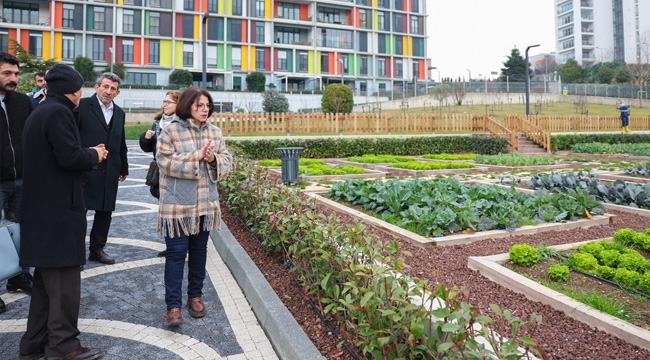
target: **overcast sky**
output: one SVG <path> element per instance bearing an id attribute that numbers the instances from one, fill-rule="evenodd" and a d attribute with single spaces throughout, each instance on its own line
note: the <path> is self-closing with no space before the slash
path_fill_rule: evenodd
<path id="1" fill-rule="evenodd" d="M 527 46 L 538 44 L 541 46 L 529 49 L 529 57 L 537 54 L 555 52 L 554 36 L 554 1 L 548 0 L 539 1 L 531 0 L 427 0 L 428 26 L 427 30 L 428 40 L 428 55 L 431 59 L 431 66 L 435 66 L 439 69 L 441 77 L 468 78 L 470 72 L 473 79 L 484 77 L 495 78 L 490 72 L 499 72 L 514 46 L 517 46 L 523 58 Z M 431 70 L 432 79 L 437 80 L 438 74 L 437 70 Z"/>

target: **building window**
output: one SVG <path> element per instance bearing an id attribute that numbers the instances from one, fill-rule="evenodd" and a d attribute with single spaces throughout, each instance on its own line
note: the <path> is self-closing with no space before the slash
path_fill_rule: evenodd
<path id="1" fill-rule="evenodd" d="M 385 54 L 386 52 L 386 35 L 384 34 L 378 34 L 377 50 L 379 54 L 380 53 Z"/>
<path id="2" fill-rule="evenodd" d="M 330 8 L 318 7 L 317 20 L 321 22 L 341 24 L 342 23 L 341 18 L 340 9 Z"/>
<path id="3" fill-rule="evenodd" d="M 189 11 L 193 11 L 194 9 L 194 0 L 183 0 L 184 8 L 184 10 Z"/>
<path id="4" fill-rule="evenodd" d="M 101 7 L 95 7 L 94 10 L 94 26 L 93 30 L 98 31 L 105 31 L 105 21 L 106 17 L 105 12 L 105 8 Z"/>
<path id="5" fill-rule="evenodd" d="M 232 69 L 241 69 L 241 47 L 233 47 L 232 50 Z"/>
<path id="6" fill-rule="evenodd" d="M 308 70 L 308 56 L 307 52 L 302 51 L 304 52 L 299 52 L 298 57 L 299 67 L 299 71 L 302 72 L 307 72 Z"/>
<path id="7" fill-rule="evenodd" d="M 255 42 L 258 43 L 264 43 L 265 39 L 265 23 L 263 22 L 256 22 L 255 27 Z"/>
<path id="8" fill-rule="evenodd" d="M 390 7 L 390 0 L 378 0 L 378 7 L 383 8 L 389 9 Z"/>
<path id="9" fill-rule="evenodd" d="M 4 52 L 8 52 L 8 43 L 9 39 L 8 36 L 8 32 L 3 32 L 0 32 L 0 51 Z"/>
<path id="10" fill-rule="evenodd" d="M 263 49 L 256 49 L 256 69 L 260 70 L 264 70 L 265 68 L 265 50 Z"/>
<path id="11" fill-rule="evenodd" d="M 307 30 L 303 29 L 284 27 L 276 27 L 276 43 L 289 44 L 299 43 L 303 44 L 307 44 Z"/>
<path id="12" fill-rule="evenodd" d="M 359 12 L 359 27 L 364 29 L 368 29 L 369 27 L 367 10 L 365 9 L 360 9 Z"/>
<path id="13" fill-rule="evenodd" d="M 4 1 L 3 6 L 3 10 L 2 14 L 6 22 L 22 24 L 35 24 L 39 23 L 38 14 L 38 9 L 39 5 L 35 3 L 25 3 L 22 1 Z"/>
<path id="14" fill-rule="evenodd" d="M 37 58 L 41 58 L 42 56 L 42 34 L 30 34 L 29 37 L 29 53 L 37 57 Z"/>
<path id="15" fill-rule="evenodd" d="M 73 28 L 74 26 L 74 12 L 75 6 L 71 4 L 63 4 L 62 25 L 63 28 Z"/>
<path id="16" fill-rule="evenodd" d="M 278 6 L 278 17 L 286 19 L 296 20 L 300 20 L 300 9 L 298 4 L 283 3 L 279 3 Z"/>
<path id="17" fill-rule="evenodd" d="M 281 51 L 278 51 L 278 62 L 277 66 L 278 70 L 282 71 L 286 71 L 287 69 L 287 52 L 283 50 L 279 50 Z"/>
<path id="18" fill-rule="evenodd" d="M 151 12 L 150 15 L 150 22 L 149 20 L 150 30 L 149 28 L 150 35 L 160 35 L 160 13 L 155 12 Z"/>
<path id="19" fill-rule="evenodd" d="M 412 4 L 411 11 L 415 13 L 419 13 L 420 9 L 419 9 L 420 7 L 419 0 L 412 0 Z"/>
<path id="20" fill-rule="evenodd" d="M 364 32 L 358 32 L 358 51 L 367 52 L 368 50 L 368 43 L 367 39 L 368 33 Z"/>
<path id="21" fill-rule="evenodd" d="M 160 44 L 159 40 L 150 40 L 149 43 L 149 63 L 152 64 L 159 64 L 160 62 Z"/>
<path id="22" fill-rule="evenodd" d="M 412 65 L 413 71 L 413 76 L 416 81 L 420 77 L 419 70 L 419 62 L 415 61 Z"/>
<path id="23" fill-rule="evenodd" d="M 380 58 L 377 62 L 377 76 L 384 77 L 386 76 L 386 61 L 384 58 Z"/>
<path id="24" fill-rule="evenodd" d="M 234 15 L 241 16 L 242 14 L 242 0 L 232 0 L 232 14 Z"/>
<path id="25" fill-rule="evenodd" d="M 218 64 L 217 61 L 218 57 L 218 53 L 217 46 L 215 45 L 208 45 L 207 48 L 207 60 L 206 58 L 207 63 L 207 67 L 212 68 L 217 68 Z"/>
<path id="26" fill-rule="evenodd" d="M 396 59 L 395 64 L 395 76 L 400 78 L 403 77 L 403 60 L 399 59 Z"/>
<path id="27" fill-rule="evenodd" d="M 157 8 L 161 7 L 160 0 L 149 0 L 149 6 L 152 7 L 159 7 Z"/>
<path id="28" fill-rule="evenodd" d="M 234 77 L 233 78 L 233 90 L 241 90 L 241 88 L 242 78 L 238 76 Z"/>
<path id="29" fill-rule="evenodd" d="M 321 53 L 321 71 L 322 75 L 323 73 L 325 74 L 329 73 L 329 53 Z"/>
<path id="30" fill-rule="evenodd" d="M 404 23 L 405 15 L 401 14 L 395 14 L 394 19 L 394 25 L 393 30 L 396 32 L 405 32 L 404 29 Z"/>
<path id="31" fill-rule="evenodd" d="M 208 12 L 213 13 L 217 13 L 218 11 L 218 0 L 208 0 Z"/>
<path id="32" fill-rule="evenodd" d="M 126 33 L 133 33 L 134 31 L 134 11 L 129 9 L 124 9 L 123 14 L 123 31 Z"/>
<path id="33" fill-rule="evenodd" d="M 378 11 L 378 29 L 381 30 L 388 31 L 390 27 L 389 28 L 389 24 L 387 20 L 387 16 L 388 16 L 386 12 Z"/>
<path id="34" fill-rule="evenodd" d="M 256 0 L 255 5 L 255 16 L 258 17 L 264 17 L 265 15 L 265 0 Z"/>
<path id="35" fill-rule="evenodd" d="M 411 19 L 411 32 L 414 34 L 422 34 L 420 33 L 419 22 L 419 17 L 413 16 Z"/>
<path id="36" fill-rule="evenodd" d="M 394 5 L 395 10 L 398 10 L 403 11 L 404 9 L 404 0 L 394 0 Z"/>
<path id="37" fill-rule="evenodd" d="M 363 56 L 359 58 L 360 64 L 360 75 L 368 75 L 368 57 L 364 56 Z"/>
<path id="38" fill-rule="evenodd" d="M 105 59 L 105 40 L 102 36 L 102 38 L 98 37 L 94 37 L 92 41 L 92 60 L 99 61 L 104 61 Z"/>
<path id="39" fill-rule="evenodd" d="M 184 43 L 183 46 L 183 66 L 188 67 L 193 67 L 193 63 L 194 47 L 192 43 Z"/>
<path id="40" fill-rule="evenodd" d="M 134 44 L 133 40 L 123 40 L 122 45 L 122 61 L 126 63 L 133 63 L 134 59 Z"/>
<path id="41" fill-rule="evenodd" d="M 321 29 L 321 46 L 338 48 L 351 49 L 353 48 L 352 31 L 345 30 L 331 29 Z"/>
<path id="42" fill-rule="evenodd" d="M 156 73 L 138 73 L 128 72 L 127 74 L 126 83 L 129 84 L 153 85 L 157 85 L 156 78 Z"/>
<path id="43" fill-rule="evenodd" d="M 395 54 L 403 55 L 403 37 L 401 36 L 395 36 Z"/>
<path id="44" fill-rule="evenodd" d="M 63 36 L 62 41 L 62 59 L 69 60 L 75 59 L 74 58 L 75 50 L 74 46 L 75 42 L 75 38 L 72 36 Z"/>

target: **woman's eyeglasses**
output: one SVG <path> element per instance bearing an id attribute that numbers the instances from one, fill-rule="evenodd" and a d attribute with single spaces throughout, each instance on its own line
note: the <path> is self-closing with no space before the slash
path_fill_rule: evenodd
<path id="1" fill-rule="evenodd" d="M 174 101 L 164 100 L 163 103 L 164 105 L 175 104 L 177 103 Z"/>

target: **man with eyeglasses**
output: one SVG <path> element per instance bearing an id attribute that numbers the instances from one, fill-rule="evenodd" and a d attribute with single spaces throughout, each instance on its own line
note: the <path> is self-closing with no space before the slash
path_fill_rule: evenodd
<path id="1" fill-rule="evenodd" d="M 124 181 L 128 175 L 128 165 L 124 126 L 125 122 L 125 112 L 112 101 L 120 92 L 119 87 L 122 80 L 116 75 L 109 72 L 100 75 L 94 87 L 96 93 L 90 97 L 81 99 L 79 107 L 79 128 L 83 147 L 90 147 L 100 144 L 104 144 L 109 154 L 106 160 L 84 175 L 84 196 L 87 210 L 95 210 L 94 219 L 90 234 L 89 256 L 88 260 L 110 265 L 116 261 L 104 252 L 112 217 L 115 207 L 119 182 Z"/>

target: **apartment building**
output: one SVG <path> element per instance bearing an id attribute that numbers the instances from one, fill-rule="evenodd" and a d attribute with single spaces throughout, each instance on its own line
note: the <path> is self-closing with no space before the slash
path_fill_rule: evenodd
<path id="1" fill-rule="evenodd" d="M 389 90 L 406 82 L 427 80 L 426 16 L 426 0 L 228 0 L 0 0 L 0 50 L 7 51 L 10 39 L 15 39 L 31 53 L 41 58 L 71 63 L 77 55 L 93 59 L 99 71 L 111 63 L 123 63 L 127 69 L 126 84 L 167 85 L 170 72 L 176 69 L 185 69 L 193 73 L 196 85 L 201 83 L 205 58 L 208 87 L 227 90 L 245 90 L 245 75 L 257 71 L 267 74 L 267 82 L 281 89 L 296 90 L 320 89 L 330 83 L 344 82 L 361 94 L 370 94 L 379 90 Z"/>
<path id="2" fill-rule="evenodd" d="M 555 0 L 556 46 L 557 62 L 562 65 L 569 59 L 574 59 L 583 66 L 589 66 L 595 63 L 613 61 L 631 63 L 639 61 L 646 63 L 650 61 L 650 0 Z"/>

